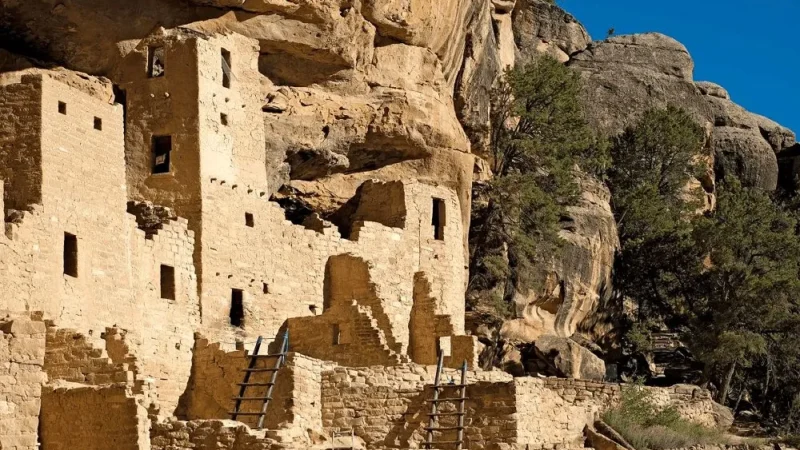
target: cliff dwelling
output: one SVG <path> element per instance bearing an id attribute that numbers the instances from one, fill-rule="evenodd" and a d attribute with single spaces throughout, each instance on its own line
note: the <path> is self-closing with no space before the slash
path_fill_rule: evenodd
<path id="1" fill-rule="evenodd" d="M 619 240 L 606 188 L 582 178 L 577 202 L 557 232 L 566 243 L 550 252 L 559 257 L 542 281 L 542 294 L 504 285 L 508 320 L 490 331 L 477 308 L 469 307 L 471 241 L 482 184 L 491 178 L 488 144 L 490 81 L 513 63 L 515 43 L 511 25 L 514 2 L 488 1 L 468 18 L 429 9 L 410 18 L 360 2 L 296 2 L 191 0 L 187 2 L 153 2 L 167 18 L 156 25 L 141 11 L 125 27 L 115 19 L 104 25 L 118 38 L 92 56 L 85 41 L 72 64 L 9 68 L 0 57 L 0 194 L 5 220 L 0 246 L 0 450 L 286 450 L 325 449 L 620 450 L 628 447 L 597 434 L 595 427 L 605 410 L 620 403 L 626 387 L 589 344 L 576 342 L 605 300 Z M 644 388 L 660 406 L 707 428 L 727 428 L 731 419 L 708 390 L 687 383 Z M 566 60 L 577 51 L 543 36 L 528 46 Z M 486 32 L 443 38 L 430 30 L 484 26 Z M 492 45 L 496 75 L 469 54 Z M 56 17 L 77 8 L 69 2 L 51 9 Z M 574 23 L 561 17 L 557 22 L 577 36 Z M 523 356 L 536 355 L 541 366 L 532 367 Z M 557 8 L 549 2 L 530 0 L 538 8 Z M 498 342 L 521 349 L 501 353 Z"/>

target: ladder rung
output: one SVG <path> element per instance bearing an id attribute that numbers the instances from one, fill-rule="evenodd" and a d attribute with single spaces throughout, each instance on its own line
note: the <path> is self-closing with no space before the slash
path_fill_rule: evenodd
<path id="1" fill-rule="evenodd" d="M 278 353 L 280 354 L 276 354 L 256 355 L 248 355 L 247 358 L 263 358 L 280 357 L 288 355 L 285 353 Z"/>
<path id="2" fill-rule="evenodd" d="M 249 372 L 275 372 L 281 370 L 278 368 L 244 368 L 246 369 L 242 369 L 242 371 Z"/>
<path id="3" fill-rule="evenodd" d="M 458 385 L 442 384 L 444 385 L 432 386 L 436 389 L 451 388 L 459 388 L 466 387 L 469 385 L 456 384 Z"/>
<path id="4" fill-rule="evenodd" d="M 267 383 L 237 383 L 237 385 L 242 386 L 270 386 L 275 384 L 276 383 L 269 382 Z"/>
<path id="5" fill-rule="evenodd" d="M 421 445 L 429 445 L 431 446 L 445 444 L 461 444 L 464 442 L 462 441 L 439 441 L 437 442 L 422 442 Z"/>
<path id="6" fill-rule="evenodd" d="M 466 413 L 464 412 L 451 412 L 447 413 L 429 413 L 426 415 L 435 417 L 438 416 L 459 416 L 466 415 Z"/>
<path id="7" fill-rule="evenodd" d="M 434 431 L 457 430 L 461 430 L 466 428 L 463 426 L 450 426 L 448 427 L 426 427 L 424 428 L 425 430 Z"/>
<path id="8" fill-rule="evenodd" d="M 240 416 L 238 415 L 245 416 L 260 416 L 265 415 L 264 413 L 256 412 L 230 412 L 227 414 L 234 416 Z"/>
<path id="9" fill-rule="evenodd" d="M 272 397 L 234 397 L 231 399 L 235 400 L 246 401 L 251 401 L 260 400 L 264 401 L 268 400 L 272 400 Z"/>
<path id="10" fill-rule="evenodd" d="M 469 399 L 466 397 L 460 397 L 458 398 L 451 398 L 433 399 L 429 399 L 425 401 L 431 403 L 436 403 L 450 401 L 460 401 Z"/>

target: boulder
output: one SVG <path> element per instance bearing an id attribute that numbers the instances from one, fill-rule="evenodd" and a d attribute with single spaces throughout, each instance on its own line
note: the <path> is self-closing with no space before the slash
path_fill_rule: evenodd
<path id="1" fill-rule="evenodd" d="M 576 19 L 553 2 L 545 0 L 518 0 L 513 12 L 513 22 L 514 40 L 516 44 L 516 60 L 518 64 L 523 64 L 540 54 L 548 54 L 563 62 L 568 61 L 573 53 L 584 50 L 592 40 L 585 28 Z"/>
<path id="2" fill-rule="evenodd" d="M 725 406 L 714 401 L 712 404 L 712 414 L 714 418 L 715 422 L 715 427 L 721 431 L 726 432 L 730 429 L 733 424 L 735 419 L 731 409 Z"/>
<path id="3" fill-rule="evenodd" d="M 537 361 L 535 362 L 540 368 L 543 362 L 552 372 L 547 374 L 554 374 L 560 377 L 579 379 L 603 381 L 606 371 L 604 361 L 571 339 L 554 336 L 541 336 L 534 344 L 534 353 Z M 532 364 L 532 360 L 525 363 Z M 538 372 L 543 373 L 539 368 Z"/>

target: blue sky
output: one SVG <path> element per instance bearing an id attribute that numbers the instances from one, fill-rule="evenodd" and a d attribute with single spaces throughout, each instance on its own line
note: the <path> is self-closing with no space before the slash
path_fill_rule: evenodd
<path id="1" fill-rule="evenodd" d="M 655 31 L 669 35 L 683 43 L 687 47 L 695 62 L 695 80 L 716 82 L 728 89 L 733 100 L 749 110 L 767 116 L 800 134 L 800 0 L 726 0 L 558 0 L 558 4 L 577 18 L 587 28 L 593 39 L 604 39 L 609 28 L 615 28 L 616 35 Z"/>

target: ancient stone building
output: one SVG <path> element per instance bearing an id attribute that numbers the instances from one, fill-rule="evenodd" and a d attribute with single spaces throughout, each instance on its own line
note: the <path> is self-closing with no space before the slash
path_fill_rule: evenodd
<path id="1" fill-rule="evenodd" d="M 469 364 L 465 441 L 472 449 L 583 448 L 583 428 L 619 397 L 620 386 L 588 381 L 522 378 L 476 368 L 481 345 L 464 330 L 469 195 L 460 188 L 425 177 L 391 176 L 361 180 L 336 215 L 309 214 L 300 224 L 288 219 L 286 210 L 271 199 L 269 164 L 263 148 L 272 137 L 265 130 L 258 41 L 235 35 L 159 29 L 137 43 L 115 70 L 116 98 L 106 98 L 79 82 L 54 71 L 28 70 L 4 76 L 0 91 L 0 174 L 6 231 L 0 238 L 0 312 L 0 449 L 49 449 L 333 449 L 336 433 L 347 429 L 362 448 L 418 448 L 423 443 L 437 354 L 444 354 L 445 378 L 453 381 L 462 362 Z M 262 431 L 249 422 L 227 421 L 256 337 L 267 338 L 273 351 L 288 331 L 288 361 L 280 369 Z M 675 403 L 686 416 L 712 426 L 717 419 L 709 394 L 694 387 L 655 391 L 663 403 Z M 447 166 L 455 172 L 472 165 L 471 156 L 458 153 Z M 420 164 L 442 164 L 433 156 Z"/>

